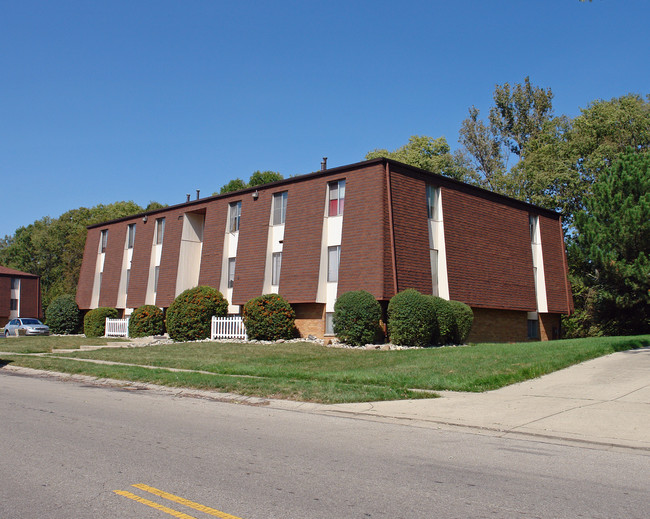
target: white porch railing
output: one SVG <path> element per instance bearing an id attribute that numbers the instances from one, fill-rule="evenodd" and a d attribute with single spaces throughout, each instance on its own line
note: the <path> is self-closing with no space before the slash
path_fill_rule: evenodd
<path id="1" fill-rule="evenodd" d="M 129 319 L 114 319 L 106 318 L 105 327 L 105 337 L 124 337 L 128 338 L 128 327 Z"/>
<path id="2" fill-rule="evenodd" d="M 245 327 L 241 316 L 221 317 L 216 317 L 212 316 L 211 335 L 211 339 L 241 339 L 248 340 Z"/>

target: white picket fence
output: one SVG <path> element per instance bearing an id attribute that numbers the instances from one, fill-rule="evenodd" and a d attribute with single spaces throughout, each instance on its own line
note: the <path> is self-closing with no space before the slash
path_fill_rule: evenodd
<path id="1" fill-rule="evenodd" d="M 221 317 L 212 316 L 211 333 L 211 339 L 241 339 L 248 340 L 248 338 L 244 324 L 241 316 Z"/>
<path id="2" fill-rule="evenodd" d="M 105 325 L 105 337 L 124 337 L 128 338 L 128 327 L 129 319 L 114 319 L 106 318 Z"/>

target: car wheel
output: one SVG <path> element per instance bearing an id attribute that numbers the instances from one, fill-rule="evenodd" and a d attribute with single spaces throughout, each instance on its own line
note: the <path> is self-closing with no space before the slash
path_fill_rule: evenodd
<path id="1" fill-rule="evenodd" d="M 7 338 L 9 335 L 9 331 L 7 330 L 6 329 L 4 334 L 5 338 Z"/>

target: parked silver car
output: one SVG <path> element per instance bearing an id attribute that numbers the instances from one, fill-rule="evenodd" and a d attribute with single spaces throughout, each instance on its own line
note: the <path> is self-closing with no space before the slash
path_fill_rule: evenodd
<path id="1" fill-rule="evenodd" d="M 49 327 L 43 324 L 40 320 L 33 318 L 15 318 L 5 325 L 5 337 L 12 335 L 16 336 L 21 335 L 49 335 L 50 331 Z"/>

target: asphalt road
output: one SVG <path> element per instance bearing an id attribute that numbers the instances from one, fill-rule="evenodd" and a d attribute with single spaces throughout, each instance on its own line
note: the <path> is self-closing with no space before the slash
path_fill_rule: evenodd
<path id="1" fill-rule="evenodd" d="M 646 451 L 623 450 L 615 451 L 501 438 L 408 425 L 391 424 L 191 398 L 180 398 L 156 392 L 92 387 L 77 383 L 7 374 L 0 369 L 0 518 L 94 518 L 237 517 L 245 519 L 290 518 L 530 518 L 647 518 L 650 507 L 650 454 Z"/>

